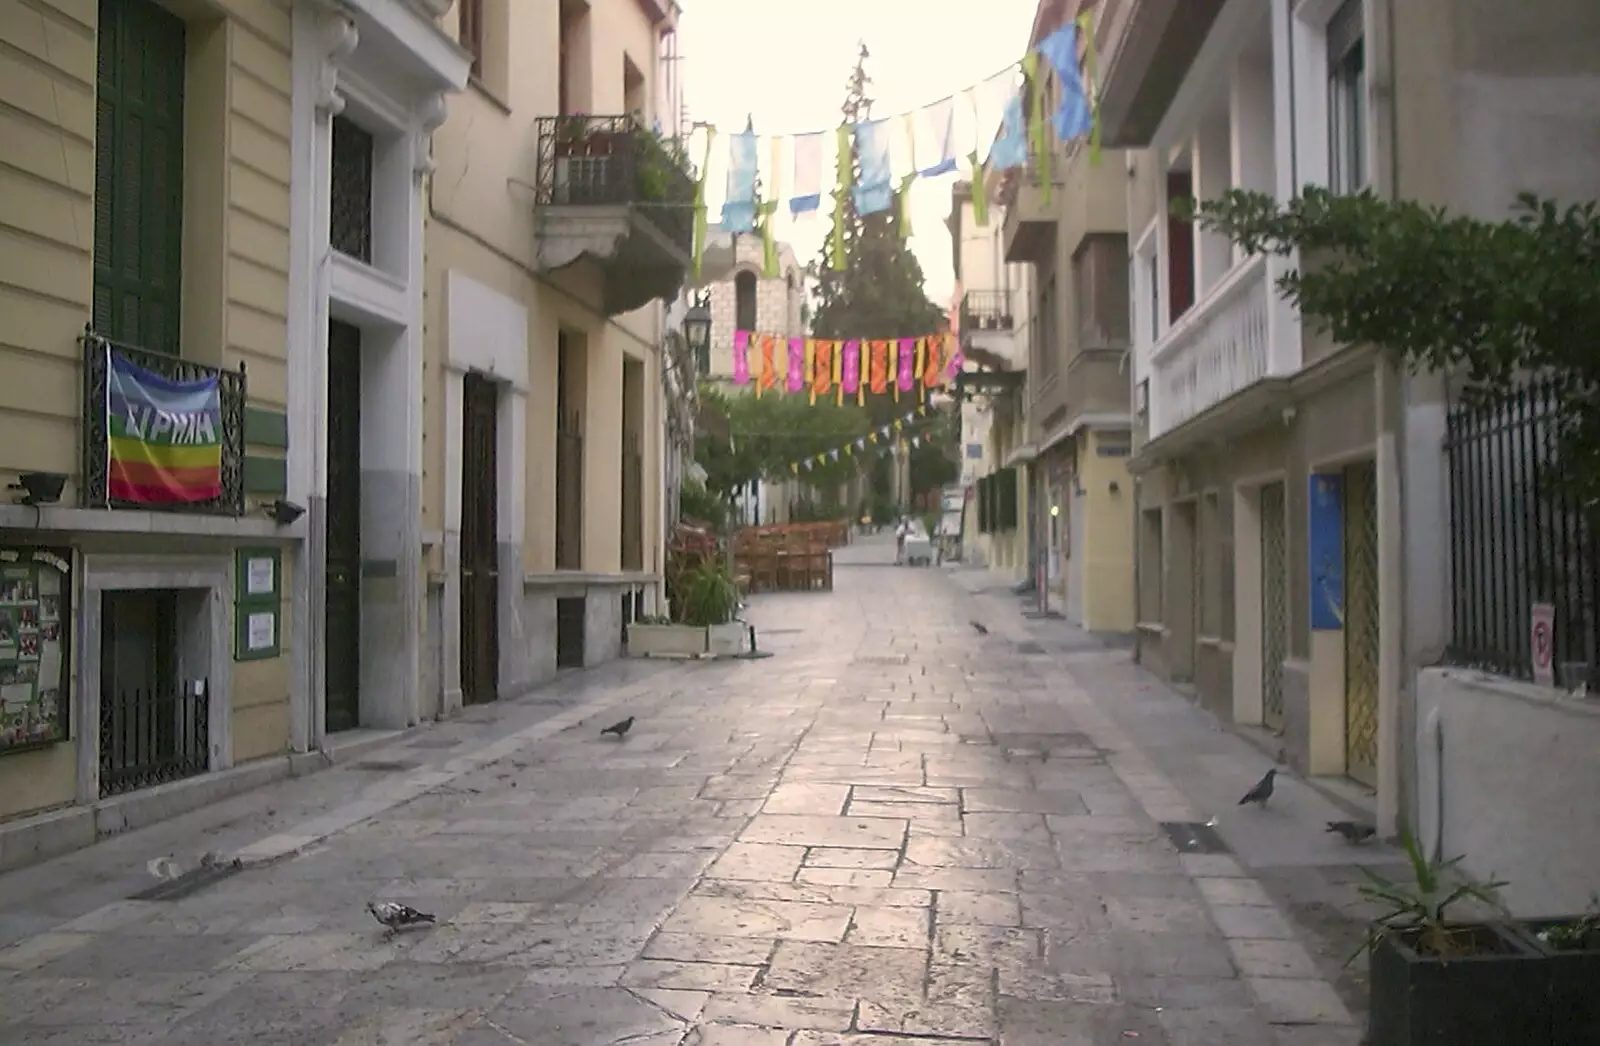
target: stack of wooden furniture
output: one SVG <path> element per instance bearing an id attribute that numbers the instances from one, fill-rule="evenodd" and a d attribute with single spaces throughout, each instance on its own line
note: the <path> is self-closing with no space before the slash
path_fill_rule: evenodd
<path id="1" fill-rule="evenodd" d="M 833 522 L 799 524 L 781 524 L 743 528 L 735 540 L 735 572 L 745 590 L 751 592 L 776 591 L 831 591 L 833 587 L 832 542 L 836 539 L 840 525 Z"/>

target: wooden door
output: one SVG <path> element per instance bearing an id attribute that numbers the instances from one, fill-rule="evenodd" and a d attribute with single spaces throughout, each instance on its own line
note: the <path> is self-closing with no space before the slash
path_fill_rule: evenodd
<path id="1" fill-rule="evenodd" d="M 361 334 L 358 328 L 330 320 L 328 340 L 328 411 L 325 618 L 325 722 L 328 733 L 356 727 L 359 720 L 361 518 Z"/>
<path id="2" fill-rule="evenodd" d="M 461 537 L 462 585 L 461 644 L 463 698 L 468 705 L 496 700 L 498 685 L 498 616 L 497 463 L 496 458 L 498 389 L 494 383 L 477 374 L 467 374 L 463 383 L 463 473 Z"/>

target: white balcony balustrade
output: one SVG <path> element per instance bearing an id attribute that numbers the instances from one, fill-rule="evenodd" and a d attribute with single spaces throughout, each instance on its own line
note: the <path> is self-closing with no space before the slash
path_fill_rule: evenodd
<path id="1" fill-rule="evenodd" d="M 1274 290 L 1270 284 L 1268 258 L 1258 255 L 1240 264 L 1171 327 L 1153 348 L 1149 412 L 1149 437 L 1153 441 L 1267 376 L 1272 368 L 1270 325 Z"/>

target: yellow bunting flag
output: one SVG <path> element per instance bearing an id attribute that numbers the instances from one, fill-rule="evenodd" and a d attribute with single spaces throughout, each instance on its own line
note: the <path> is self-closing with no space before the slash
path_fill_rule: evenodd
<path id="1" fill-rule="evenodd" d="M 694 282 L 698 284 L 701 277 L 703 257 L 708 232 L 707 207 L 705 196 L 706 180 L 713 143 L 717 134 L 714 126 L 706 125 L 705 153 L 699 170 L 695 188 L 694 219 L 692 253 L 692 265 Z"/>
<path id="2" fill-rule="evenodd" d="M 1040 56 L 1038 52 L 1031 52 L 1023 59 L 1022 67 L 1031 92 L 1031 104 L 1027 131 L 1031 156 L 1035 164 L 1038 183 L 1043 195 L 1043 204 L 1048 205 L 1051 199 L 1050 151 L 1048 142 L 1045 109 L 1048 102 L 1044 77 L 1040 71 Z"/>
<path id="3" fill-rule="evenodd" d="M 804 343 L 805 360 L 804 365 L 804 371 L 809 389 L 809 402 L 814 405 L 817 397 L 817 384 L 815 378 L 815 373 L 817 361 L 817 350 L 818 346 L 815 340 L 807 338 Z"/>
<path id="4" fill-rule="evenodd" d="M 984 164 L 979 160 L 979 153 L 975 150 L 968 156 L 971 169 L 972 200 L 975 226 L 986 227 L 988 222 L 986 175 Z"/>
<path id="5" fill-rule="evenodd" d="M 1078 16 L 1077 23 L 1081 37 L 1086 43 L 1086 53 L 1084 65 L 1087 75 L 1085 91 L 1090 107 L 1091 123 L 1089 163 L 1093 166 L 1098 166 L 1101 158 L 1101 130 L 1097 75 L 1097 48 L 1094 33 L 1094 12 L 1091 8 Z"/>

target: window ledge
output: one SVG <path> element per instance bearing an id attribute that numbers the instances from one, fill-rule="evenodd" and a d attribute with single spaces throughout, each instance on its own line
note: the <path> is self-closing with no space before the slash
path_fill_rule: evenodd
<path id="1" fill-rule="evenodd" d="M 494 89 L 478 76 L 469 76 L 468 87 L 487 101 L 505 115 L 511 115 L 512 109 L 508 102 Z"/>
<path id="2" fill-rule="evenodd" d="M 146 534 L 158 536 L 231 539 L 280 544 L 289 544 L 304 541 L 307 523 L 304 518 L 285 528 L 262 516 L 237 517 L 157 511 L 88 509 L 60 506 L 43 506 L 36 508 L 19 505 L 2 505 L 0 509 L 0 528 L 34 533 L 125 534 Z"/>

